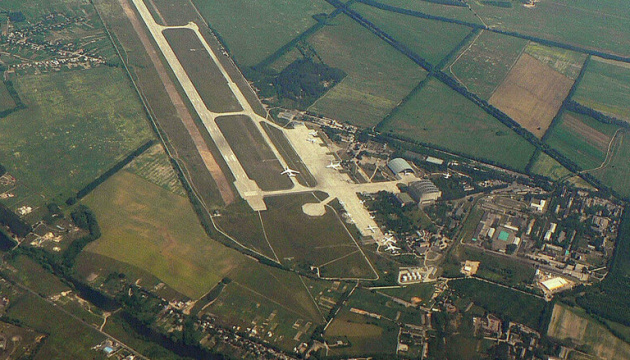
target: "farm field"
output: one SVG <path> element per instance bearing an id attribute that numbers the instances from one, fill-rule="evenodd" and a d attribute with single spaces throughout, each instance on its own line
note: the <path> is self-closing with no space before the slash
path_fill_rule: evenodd
<path id="1" fill-rule="evenodd" d="M 580 344 L 584 344 L 590 350 L 589 353 L 595 356 L 599 359 L 621 359 L 630 357 L 630 345 L 615 336 L 603 326 L 599 324 L 596 320 L 590 317 L 580 309 L 573 309 L 565 305 L 557 304 L 554 307 L 550 323 L 547 331 L 547 335 L 560 340 L 570 339 Z"/>
<path id="2" fill-rule="evenodd" d="M 146 180 L 151 182 L 180 196 L 186 196 L 186 193 L 165 152 L 161 144 L 157 144 L 152 146 L 126 166 L 124 169 L 138 175 Z"/>
<path id="3" fill-rule="evenodd" d="M 519 58 L 527 44 L 527 40 L 519 39 L 487 31 L 482 31 L 477 39 L 468 46 L 463 48 L 450 64 L 445 71 L 451 75 L 469 90 L 484 99 L 489 99 L 497 88 L 503 81 Z"/>
<path id="4" fill-rule="evenodd" d="M 220 129 L 250 179 L 254 180 L 262 190 L 273 190 L 288 189 L 294 185 L 286 175 L 282 175 L 283 168 L 269 145 L 263 137 L 255 123 L 248 116 L 238 115 L 237 116 L 219 117 L 216 119 L 216 123 Z"/>
<path id="5" fill-rule="evenodd" d="M 133 174 L 122 171 L 113 176 L 83 199 L 83 203 L 90 207 L 96 215 L 103 234 L 101 238 L 85 247 L 87 251 L 110 257 L 119 261 L 131 264 L 154 275 L 169 286 L 192 299 L 196 299 L 208 291 L 229 272 L 243 262 L 245 257 L 234 250 L 228 248 L 208 237 L 200 224 L 187 198 L 176 195 Z"/>
<path id="6" fill-rule="evenodd" d="M 302 210 L 302 205 L 308 203 L 316 203 L 320 201 L 312 194 L 271 197 L 265 199 L 268 210 L 260 213 L 267 237 L 279 259 L 285 265 L 308 269 L 309 265 L 321 267 L 322 275 L 333 277 L 374 277 L 366 259 L 362 256 L 343 258 L 359 250 L 345 226 L 333 209 L 327 206 L 325 215 L 318 217 L 306 215 Z M 335 272 L 329 271 L 328 266 L 334 264 L 337 261 L 347 261 L 343 272 Z"/>
<path id="7" fill-rule="evenodd" d="M 571 172 L 547 154 L 540 152 L 535 160 L 532 165 L 531 170 L 532 173 L 548 177 L 554 181 L 561 179 L 572 173 Z"/>
<path id="8" fill-rule="evenodd" d="M 237 111 L 241 111 L 242 108 L 228 85 L 227 81 L 195 33 L 189 29 L 167 29 L 163 33 L 167 40 L 197 91 L 203 100 L 208 110 L 217 113 Z"/>
<path id="9" fill-rule="evenodd" d="M 341 348 L 335 348 L 330 350 L 329 355 L 345 355 L 349 356 L 354 355 L 371 354 L 390 353 L 395 351 L 398 332 L 397 327 L 392 324 L 386 324 L 386 327 L 379 321 L 356 314 L 344 310 L 330 325 L 324 335 L 327 340 L 334 343 L 337 340 L 346 339 L 351 343 L 351 347 Z"/>
<path id="10" fill-rule="evenodd" d="M 607 115 L 630 122 L 630 108 L 628 105 L 630 102 L 630 64 L 611 61 L 596 57 L 592 57 L 587 67 L 586 72 L 575 93 L 572 99 L 583 105 L 590 107 Z"/>
<path id="11" fill-rule="evenodd" d="M 92 7 L 88 3 L 83 0 L 3 0 L 0 6 L 0 10 L 15 11 L 20 11 L 28 18 L 33 19 L 50 13 L 54 11 L 62 11 L 71 14 L 76 14 L 80 13 L 84 10 L 88 10 Z"/>
<path id="12" fill-rule="evenodd" d="M 0 81 L 0 113 L 7 110 L 13 109 L 16 105 L 7 88 L 5 83 Z"/>
<path id="13" fill-rule="evenodd" d="M 356 3 L 351 7 L 358 12 L 366 19 L 374 24 L 426 60 L 430 63 L 436 65 L 448 54 L 471 32 L 470 28 L 460 25 L 415 17 L 411 16 L 378 9 L 361 3 Z"/>
<path id="14" fill-rule="evenodd" d="M 90 70 L 52 73 L 19 77 L 15 82 L 15 87 L 27 107 L 0 120 L 0 156 L 10 172 L 32 190 L 49 198 L 61 195 L 63 200 L 90 182 L 153 136 L 140 103 L 122 71 L 116 68 L 101 67 Z"/>
<path id="15" fill-rule="evenodd" d="M 333 11 L 333 7 L 323 0 L 303 1 L 277 0 L 262 2 L 245 0 L 223 1 L 201 0 L 193 0 L 194 4 L 213 30 L 219 33 L 236 62 L 245 67 L 254 66 L 309 28 L 318 22 L 312 16 L 324 13 L 327 14 Z"/>
<path id="16" fill-rule="evenodd" d="M 465 6 L 450 6 L 423 1 L 409 0 L 377 0 L 379 3 L 400 8 L 414 11 L 429 15 L 445 17 L 476 24 L 481 24 L 481 21 Z"/>
<path id="17" fill-rule="evenodd" d="M 529 8 L 516 4 L 511 8 L 502 8 L 488 5 L 484 5 L 480 2 L 471 2 L 470 6 L 483 20 L 488 26 L 507 31 L 511 31 L 569 44 L 602 51 L 624 56 L 630 56 L 630 23 L 627 17 L 627 4 L 622 0 L 610 0 L 594 2 L 587 0 L 561 0 L 557 1 L 543 1 L 536 3 L 535 8 Z"/>
<path id="18" fill-rule="evenodd" d="M 311 294 L 302 279 L 294 273 L 280 270 L 276 268 L 265 266 L 255 262 L 250 266 L 241 268 L 234 273 L 230 275 L 230 282 L 226 285 L 217 299 L 199 314 L 210 313 L 218 316 L 219 321 L 227 326 L 239 326 L 244 333 L 249 329 L 255 329 L 257 334 L 273 334 L 269 336 L 264 335 L 266 341 L 288 351 L 309 337 L 317 325 L 322 324 L 325 320 L 313 299 Z"/>
<path id="19" fill-rule="evenodd" d="M 541 44 L 533 42 L 530 42 L 525 49 L 525 53 L 530 55 L 540 61 L 549 66 L 556 71 L 573 80 L 577 78 L 587 57 L 586 54 L 579 53 L 564 49 L 545 46 Z"/>
<path id="20" fill-rule="evenodd" d="M 382 289 L 377 290 L 377 292 L 385 294 L 399 298 L 408 302 L 418 301 L 426 306 L 428 305 L 435 290 L 435 285 L 438 283 L 422 283 L 409 285 L 403 287 Z"/>
<path id="21" fill-rule="evenodd" d="M 330 24 L 309 38 L 309 42 L 323 62 L 332 67 L 341 69 L 348 74 L 343 80 L 312 105 L 309 110 L 340 121 L 367 127 L 374 126 L 410 92 L 426 75 L 425 71 L 405 56 L 345 15 L 339 15 Z"/>
<path id="22" fill-rule="evenodd" d="M 500 109 L 526 129 L 539 138 L 544 135 L 568 94 L 573 84 L 572 80 L 565 76 L 528 54 L 522 54 L 505 79 L 489 99 L 489 103 Z"/>
<path id="23" fill-rule="evenodd" d="M 9 262 L 10 266 L 17 270 L 16 274 L 9 272 L 13 279 L 17 281 L 21 284 L 45 296 L 57 295 L 64 291 L 72 290 L 60 280 L 31 259 L 25 256 L 18 256 Z"/>
<path id="24" fill-rule="evenodd" d="M 106 359 L 105 355 L 90 351 L 91 347 L 103 341 L 105 337 L 89 326 L 80 323 L 38 297 L 29 293 L 27 293 L 11 302 L 11 306 L 7 311 L 6 316 L 19 320 L 23 324 L 45 334 L 49 334 L 43 345 L 33 358 L 37 360 L 41 360 L 67 358 L 78 359 Z"/>
<path id="25" fill-rule="evenodd" d="M 624 130 L 617 135 L 611 147 L 611 153 L 607 158 L 603 168 L 589 172 L 601 181 L 615 190 L 625 198 L 630 198 L 630 133 Z"/>
<path id="26" fill-rule="evenodd" d="M 558 123 L 551 131 L 546 140 L 548 144 L 576 163 L 583 169 L 593 169 L 601 165 L 605 159 L 609 144 L 617 128 L 612 125 L 603 124 L 588 116 L 570 112 L 565 112 Z"/>
<path id="27" fill-rule="evenodd" d="M 535 148 L 507 127 L 456 92 L 435 79 L 431 79 L 421 90 L 413 95 L 391 118 L 383 130 L 389 131 L 413 140 L 433 144 L 455 152 L 466 154 L 472 157 L 486 159 L 518 169 L 523 169 L 533 154 Z"/>

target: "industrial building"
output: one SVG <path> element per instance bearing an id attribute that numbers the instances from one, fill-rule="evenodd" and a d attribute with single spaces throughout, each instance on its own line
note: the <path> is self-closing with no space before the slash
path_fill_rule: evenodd
<path id="1" fill-rule="evenodd" d="M 401 158 L 395 158 L 388 162 L 387 167 L 396 175 L 414 174 L 414 171 L 411 165 L 405 160 Z"/>
<path id="2" fill-rule="evenodd" d="M 441 197 L 442 193 L 429 179 L 423 179 L 423 180 L 412 182 L 408 185 L 408 193 L 417 203 L 421 205 L 428 204 L 434 202 Z"/>

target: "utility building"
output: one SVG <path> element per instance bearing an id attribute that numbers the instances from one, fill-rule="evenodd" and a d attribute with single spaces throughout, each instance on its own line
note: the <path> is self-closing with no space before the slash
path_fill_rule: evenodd
<path id="1" fill-rule="evenodd" d="M 440 190 L 428 179 L 423 179 L 423 180 L 412 182 L 408 185 L 408 192 L 411 197 L 417 202 L 421 205 L 428 204 L 436 201 L 442 194 Z"/>

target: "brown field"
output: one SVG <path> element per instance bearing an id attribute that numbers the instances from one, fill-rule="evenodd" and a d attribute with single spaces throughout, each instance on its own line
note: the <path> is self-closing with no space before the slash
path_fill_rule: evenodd
<path id="1" fill-rule="evenodd" d="M 575 117 L 567 113 L 565 117 L 564 124 L 569 130 L 585 140 L 588 143 L 594 146 L 602 151 L 606 152 L 609 146 L 611 140 L 611 136 L 603 133 L 589 126 Z"/>
<path id="2" fill-rule="evenodd" d="M 555 71 L 550 67 L 528 54 L 523 54 L 505 79 L 490 98 L 489 103 L 503 111 L 521 125 L 539 138 L 543 136 L 570 90 L 574 81 Z"/>
<path id="3" fill-rule="evenodd" d="M 228 85 L 227 80 L 223 75 L 197 36 L 192 30 L 186 29 L 168 29 L 163 32 L 171 47 L 209 110 L 217 113 L 238 111 L 243 110 Z"/>
<path id="4" fill-rule="evenodd" d="M 570 339 L 573 343 L 586 345 L 590 354 L 594 355 L 599 359 L 626 359 L 630 358 L 630 345 L 624 342 L 615 336 L 603 326 L 582 311 L 565 306 L 556 304 L 554 308 L 549 326 L 547 331 L 547 335 L 561 340 Z"/>

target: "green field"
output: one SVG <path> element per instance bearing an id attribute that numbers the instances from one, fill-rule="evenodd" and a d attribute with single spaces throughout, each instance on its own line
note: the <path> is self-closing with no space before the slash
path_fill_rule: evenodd
<path id="1" fill-rule="evenodd" d="M 460 7 L 458 6 L 449 6 L 433 3 L 427 1 L 409 0 L 378 0 L 378 2 L 388 5 L 420 12 L 426 14 L 450 18 L 471 23 L 481 24 L 480 20 L 465 6 Z"/>
<path id="2" fill-rule="evenodd" d="M 367 127 L 375 125 L 392 109 L 426 76 L 426 72 L 416 64 L 370 32 L 346 16 L 340 15 L 330 24 L 311 37 L 308 41 L 326 65 L 344 70 L 348 74 L 343 80 L 312 105 L 309 110 L 337 120 Z"/>
<path id="3" fill-rule="evenodd" d="M 330 342 L 334 343 L 338 339 L 347 339 L 351 345 L 350 347 L 338 348 L 331 349 L 329 355 L 348 355 L 346 356 L 373 354 L 391 353 L 395 351 L 398 332 L 398 328 L 392 324 L 382 322 L 345 311 L 334 319 L 328 328 L 325 334 L 325 338 Z"/>
<path id="4" fill-rule="evenodd" d="M 53 73 L 20 77 L 15 81 L 15 86 L 27 108 L 0 120 L 0 158 L 11 173 L 33 191 L 40 193 L 49 199 L 62 193 L 63 199 L 84 186 L 153 136 L 141 105 L 122 71 L 116 68 L 100 67 L 91 70 Z"/>
<path id="5" fill-rule="evenodd" d="M 599 167 L 605 159 L 609 143 L 617 128 L 617 126 L 604 124 L 588 116 L 570 112 L 565 112 L 560 120 L 547 137 L 546 142 L 565 156 L 576 163 L 583 169 L 591 169 Z"/>
<path id="6" fill-rule="evenodd" d="M 228 47 L 231 54 L 240 65 L 248 67 L 255 65 L 263 60 L 284 45 L 316 23 L 313 15 L 332 12 L 333 7 L 323 0 L 301 1 L 279 0 L 263 1 L 236 0 L 230 1 L 192 0 L 211 28 L 217 31 Z"/>
<path id="7" fill-rule="evenodd" d="M 5 83 L 0 81 L 0 113 L 7 110 L 12 109 L 16 106 L 16 105 L 7 88 Z"/>
<path id="8" fill-rule="evenodd" d="M 56 307 L 46 302 L 42 299 L 29 293 L 24 295 L 12 302 L 10 307 L 7 311 L 6 316 L 20 321 L 25 325 L 43 333 L 49 334 L 41 348 L 33 358 L 37 360 L 60 359 L 106 359 L 105 355 L 89 349 L 106 338 L 90 326 L 83 324 L 63 313 Z"/>
<path id="9" fill-rule="evenodd" d="M 181 196 L 186 196 L 186 193 L 177 175 L 173 169 L 170 161 L 163 149 L 162 145 L 156 144 L 150 148 L 125 167 L 125 169 L 161 187 Z"/>
<path id="10" fill-rule="evenodd" d="M 615 62 L 595 57 L 593 57 L 588 65 L 587 70 L 574 95 L 573 100 L 608 115 L 630 122 L 630 108 L 628 105 L 630 102 L 630 65 L 626 63 Z"/>
<path id="11" fill-rule="evenodd" d="M 28 20 L 35 22 L 39 20 L 38 17 L 57 11 L 63 12 L 69 15 L 86 15 L 81 11 L 91 9 L 88 1 L 82 0 L 3 0 L 0 4 L 0 10 L 15 11 L 21 11 L 26 16 Z"/>
<path id="12" fill-rule="evenodd" d="M 268 209 L 260 214 L 268 238 L 280 261 L 289 266 L 299 266 L 306 269 L 311 265 L 321 267 L 322 276 L 333 277 L 373 277 L 374 275 L 367 261 L 362 255 L 343 257 L 360 251 L 343 223 L 333 209 L 327 206 L 325 215 L 318 217 L 306 215 L 302 210 L 302 205 L 306 203 L 315 203 L 319 202 L 317 198 L 311 194 L 270 197 L 265 199 Z M 344 267 L 335 271 L 333 265 L 339 261 L 346 262 Z"/>
<path id="13" fill-rule="evenodd" d="M 273 190 L 288 189 L 293 186 L 292 181 L 285 175 L 280 174 L 284 170 L 278 159 L 256 125 L 248 116 L 238 115 L 239 116 L 220 117 L 216 119 L 216 123 L 219 128 L 250 179 L 254 180 L 262 190 L 268 191 Z"/>
<path id="14" fill-rule="evenodd" d="M 482 31 L 479 36 L 468 46 L 464 47 L 445 71 L 461 83 L 470 91 L 485 99 L 489 99 L 497 88 L 503 81 L 517 60 L 527 44 L 527 40 L 519 39 L 487 31 Z"/>
<path id="15" fill-rule="evenodd" d="M 87 251 L 107 256 L 135 266 L 152 274 L 174 289 L 191 298 L 196 299 L 208 291 L 229 272 L 246 259 L 239 253 L 224 246 L 208 237 L 201 226 L 187 198 L 176 195 L 133 174 L 123 171 L 112 177 L 84 198 L 84 203 L 90 207 L 96 215 L 103 233 L 102 237 L 88 246 Z"/>
<path id="16" fill-rule="evenodd" d="M 537 156 L 530 169 L 531 173 L 540 175 L 548 177 L 554 181 L 558 180 L 565 177 L 571 173 L 571 172 L 555 160 L 548 155 L 544 153 L 540 152 Z"/>
<path id="17" fill-rule="evenodd" d="M 579 53 L 564 49 L 545 46 L 538 43 L 530 42 L 525 49 L 525 52 L 542 62 L 548 65 L 557 71 L 573 80 L 577 78 L 588 55 L 581 53 Z"/>
<path id="18" fill-rule="evenodd" d="M 438 283 L 422 283 L 409 285 L 403 287 L 382 289 L 377 290 L 378 292 L 393 296 L 409 302 L 413 302 L 413 298 L 417 298 L 421 300 L 421 303 L 427 305 L 431 300 L 431 298 L 435 290 L 435 285 Z"/>
<path id="19" fill-rule="evenodd" d="M 601 169 L 590 172 L 606 185 L 617 191 L 620 195 L 626 198 L 630 198 L 630 134 L 626 131 L 618 134 L 611 148 L 611 154 L 612 154 Z"/>
<path id="20" fill-rule="evenodd" d="M 584 312 L 584 310 L 577 308 L 572 308 L 565 305 L 556 304 L 554 308 L 551 320 L 547 331 L 547 335 L 560 340 L 569 340 L 581 345 L 585 345 L 588 353 L 595 356 L 599 359 L 613 360 L 614 359 L 625 359 L 630 358 L 630 345 L 615 336 L 606 328 Z"/>
<path id="21" fill-rule="evenodd" d="M 518 261 L 511 260 L 500 256 L 495 256 L 488 254 L 481 250 L 465 246 L 461 246 L 450 254 L 454 259 L 450 261 L 455 261 L 461 263 L 467 260 L 478 261 L 481 263 L 476 276 L 495 282 L 504 284 L 510 286 L 515 286 L 521 288 L 532 285 L 536 269 L 528 264 L 524 264 Z"/>
<path id="22" fill-rule="evenodd" d="M 56 277 L 29 258 L 25 256 L 19 256 L 9 262 L 10 266 L 18 271 L 14 273 L 9 273 L 15 281 L 33 290 L 39 294 L 45 296 L 57 295 L 65 291 L 71 290 L 67 285 L 62 282 Z"/>
<path id="23" fill-rule="evenodd" d="M 482 110 L 473 103 L 435 79 L 431 79 L 422 89 L 411 97 L 392 117 L 383 130 L 391 131 L 395 134 L 414 140 L 432 144 L 460 153 L 506 165 L 518 169 L 522 169 L 526 166 L 534 151 L 534 147 L 508 128 Z"/>
<path id="24" fill-rule="evenodd" d="M 371 22 L 426 60 L 431 64 L 436 65 L 460 43 L 472 29 L 460 25 L 415 17 L 382 10 L 360 3 L 355 3 L 352 8 L 360 13 L 363 17 Z"/>
<path id="25" fill-rule="evenodd" d="M 509 320 L 521 323 L 534 329 L 538 329 L 539 325 L 544 314 L 544 309 L 546 304 L 543 299 L 528 295 L 503 287 L 485 282 L 475 279 L 461 279 L 449 281 L 449 287 L 453 289 L 455 293 L 464 299 L 472 301 L 477 305 L 498 316 L 504 320 L 511 319 Z M 488 294 L 493 294 L 493 296 L 488 296 Z"/>
<path id="26" fill-rule="evenodd" d="M 579 0 L 557 0 L 553 1 L 541 1 L 536 3 L 535 8 L 527 8 L 517 3 L 511 8 L 503 8 L 482 4 L 476 1 L 470 3 L 471 8 L 481 17 L 488 26 L 502 30 L 512 31 L 578 46 L 605 51 L 624 56 L 630 55 L 630 23 L 628 19 L 628 9 L 626 0 L 609 0 L 601 1 Z"/>

